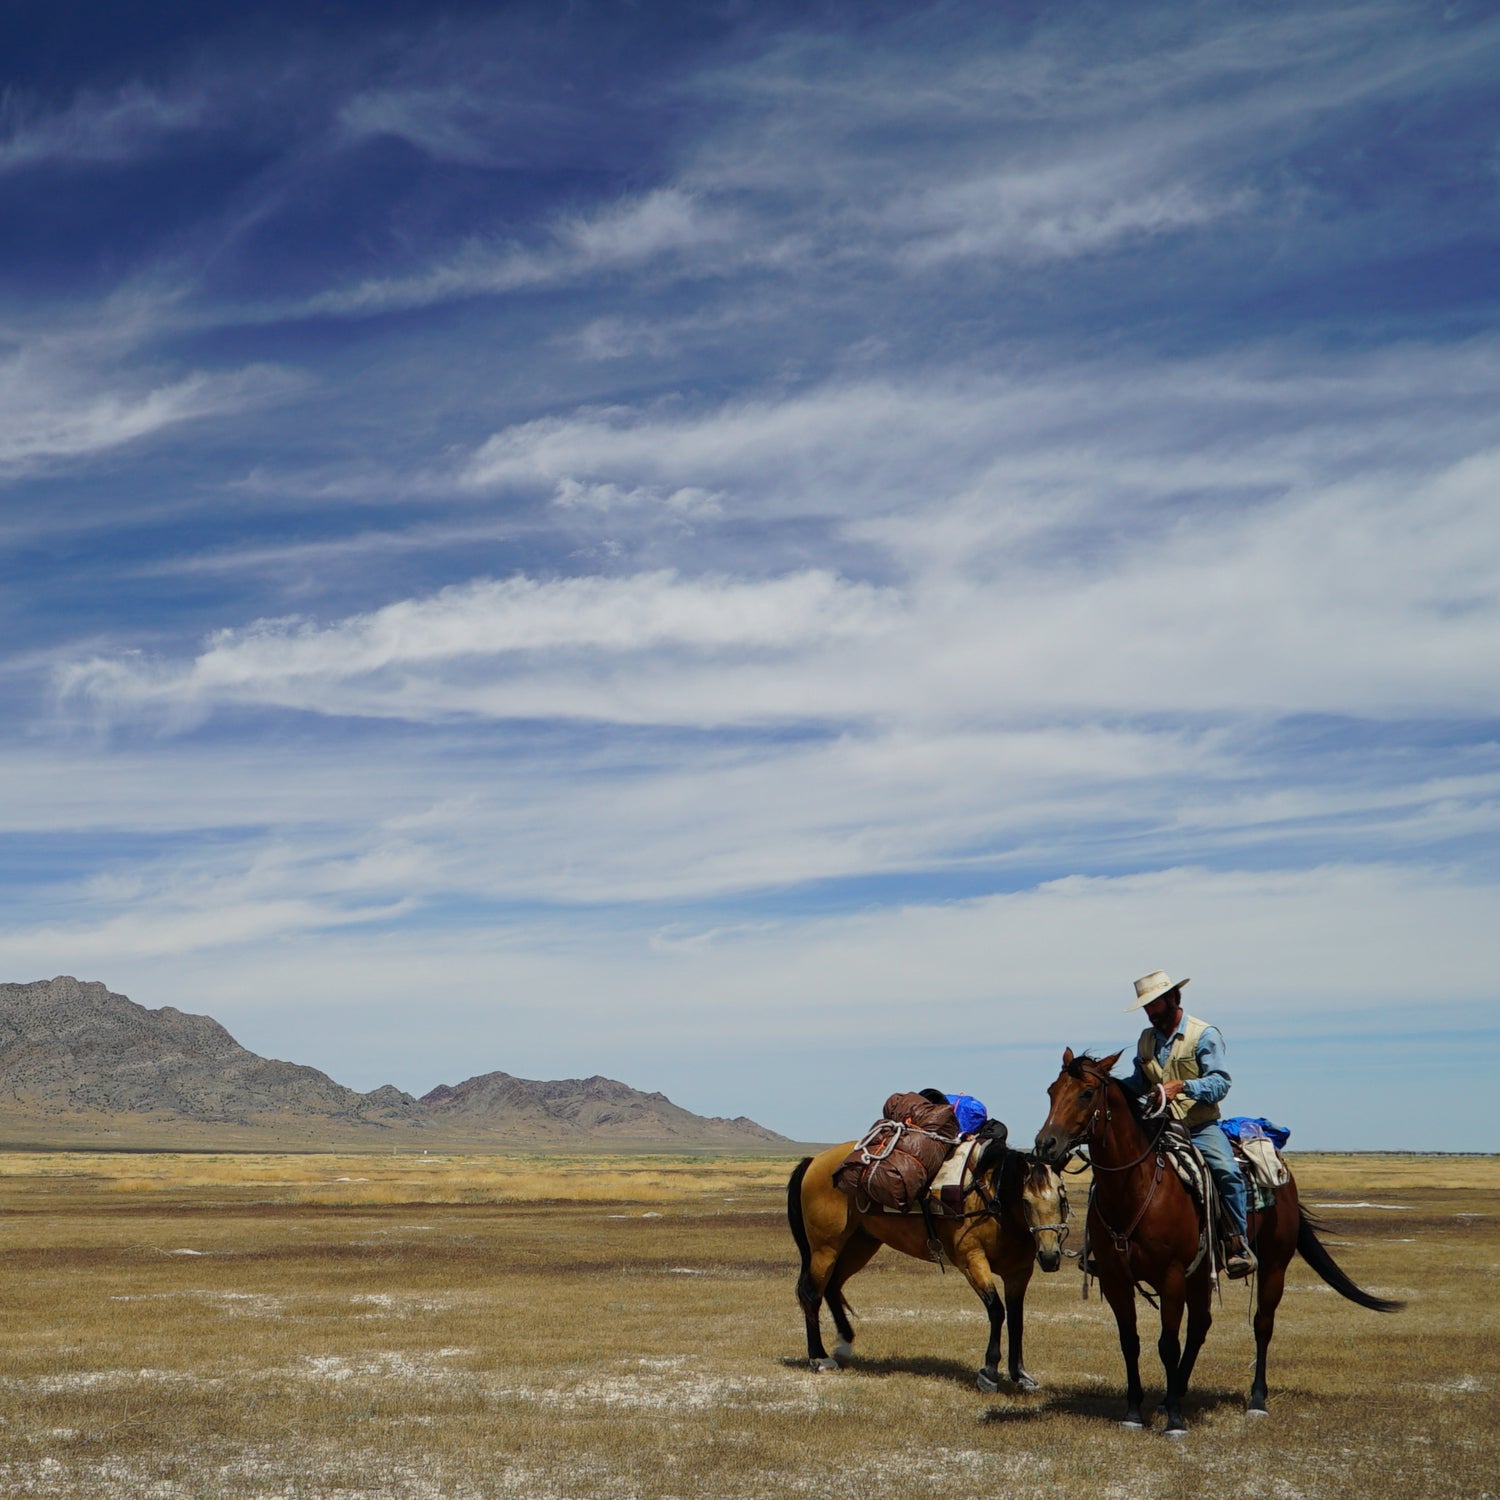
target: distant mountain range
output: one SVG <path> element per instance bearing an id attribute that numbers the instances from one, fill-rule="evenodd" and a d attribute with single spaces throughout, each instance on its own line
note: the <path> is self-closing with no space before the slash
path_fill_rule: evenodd
<path id="1" fill-rule="evenodd" d="M 343 1146 L 428 1136 L 494 1146 L 595 1144 L 625 1147 L 744 1148 L 787 1139 L 747 1118 L 702 1117 L 675 1105 L 659 1092 L 646 1093 L 605 1077 L 549 1081 L 525 1080 L 497 1071 L 433 1089 L 419 1100 L 389 1084 L 366 1094 L 346 1088 L 312 1067 L 263 1058 L 243 1047 L 214 1019 L 165 1007 L 152 1011 L 99 984 L 63 976 L 47 981 L 0 984 L 0 1123 L 12 1132 L 75 1135 L 91 1123 L 164 1127 L 178 1121 L 196 1127 L 195 1140 L 222 1130 L 336 1136 Z"/>

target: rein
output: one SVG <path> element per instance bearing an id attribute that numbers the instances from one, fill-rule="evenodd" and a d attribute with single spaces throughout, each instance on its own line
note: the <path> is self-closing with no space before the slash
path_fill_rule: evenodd
<path id="1" fill-rule="evenodd" d="M 1142 1164 L 1155 1152 L 1156 1156 L 1151 1184 L 1131 1222 L 1123 1231 L 1116 1230 L 1105 1218 L 1098 1205 L 1094 1190 L 1098 1182 L 1090 1185 L 1090 1205 L 1125 1263 L 1126 1270 L 1137 1290 L 1155 1305 L 1152 1297 L 1133 1273 L 1131 1262 L 1132 1237 L 1150 1208 L 1165 1173 L 1166 1159 L 1159 1147 L 1171 1120 L 1167 1115 L 1142 1153 L 1127 1164 L 1107 1165 L 1096 1162 L 1090 1153 L 1089 1164 L 1094 1173 L 1129 1171 Z M 1113 1119 L 1109 1104 L 1112 1083 L 1107 1079 L 1102 1081 L 1099 1100 L 1090 1115 L 1088 1124 L 1080 1139 L 1086 1142 L 1098 1137 L 1102 1145 Z"/>
<path id="2" fill-rule="evenodd" d="M 1112 1114 L 1109 1107 L 1111 1080 L 1105 1079 L 1101 1088 L 1099 1100 L 1090 1116 L 1088 1125 L 1080 1139 L 1087 1141 L 1099 1133 L 1102 1140 L 1112 1121 Z M 1161 1124 L 1154 1135 L 1149 1139 L 1145 1151 L 1131 1162 L 1120 1165 L 1110 1166 L 1095 1162 L 1090 1153 L 1089 1164 L 1094 1172 L 1126 1171 L 1138 1166 L 1159 1148 L 1160 1142 L 1170 1123 L 1170 1116 L 1164 1116 Z M 1099 1118 L 1103 1111 L 1103 1133 L 1099 1129 Z"/>

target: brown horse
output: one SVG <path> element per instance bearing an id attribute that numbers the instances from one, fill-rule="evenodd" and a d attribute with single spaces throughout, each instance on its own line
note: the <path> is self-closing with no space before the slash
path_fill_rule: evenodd
<path id="1" fill-rule="evenodd" d="M 965 1219 L 934 1219 L 936 1233 L 945 1257 L 962 1272 L 989 1314 L 990 1332 L 983 1366 L 975 1381 L 981 1391 L 999 1390 L 999 1340 L 1009 1312 L 1008 1372 L 1010 1380 L 1022 1391 L 1039 1388 L 1022 1364 L 1023 1306 L 1025 1291 L 1037 1261 L 1046 1272 L 1058 1269 L 1066 1236 L 1067 1201 L 1061 1178 L 1046 1166 L 997 1142 L 987 1147 L 977 1162 L 976 1186 L 965 1202 Z M 853 1333 L 843 1287 L 885 1244 L 919 1260 L 933 1259 L 921 1215 L 887 1213 L 873 1207 L 863 1211 L 832 1182 L 833 1173 L 856 1144 L 850 1141 L 801 1160 L 788 1182 L 788 1219 L 802 1259 L 796 1294 L 806 1320 L 808 1357 L 813 1370 L 835 1370 L 852 1355 Z M 820 1307 L 826 1301 L 838 1332 L 834 1358 L 828 1355 L 821 1336 Z M 1003 1301 L 994 1283 L 998 1271 L 1004 1286 Z"/>
<path id="2" fill-rule="evenodd" d="M 1087 1217 L 1087 1241 L 1104 1295 L 1115 1315 L 1127 1376 L 1127 1408 L 1122 1427 L 1144 1428 L 1135 1299 L 1137 1285 L 1151 1288 L 1160 1298 L 1161 1333 L 1158 1346 L 1166 1377 L 1167 1436 L 1179 1437 L 1188 1431 L 1181 1410 L 1191 1372 L 1210 1326 L 1211 1269 L 1208 1256 L 1199 1257 L 1199 1221 L 1196 1206 L 1177 1174 L 1157 1151 L 1161 1127 L 1144 1121 L 1111 1070 L 1121 1053 L 1099 1060 L 1067 1049 L 1061 1073 L 1048 1090 L 1052 1108 L 1036 1138 L 1037 1156 L 1060 1167 L 1079 1146 L 1087 1145 L 1095 1179 Z M 1249 1214 L 1249 1237 L 1259 1263 L 1255 1318 L 1256 1362 L 1247 1415 L 1266 1416 L 1266 1358 L 1290 1260 L 1298 1252 L 1330 1287 L 1362 1306 L 1387 1313 L 1403 1305 L 1364 1292 L 1342 1271 L 1316 1236 L 1314 1222 L 1300 1206 L 1295 1181 L 1287 1181 L 1268 1208 Z M 1186 1344 L 1178 1344 L 1183 1308 L 1188 1314 Z"/>

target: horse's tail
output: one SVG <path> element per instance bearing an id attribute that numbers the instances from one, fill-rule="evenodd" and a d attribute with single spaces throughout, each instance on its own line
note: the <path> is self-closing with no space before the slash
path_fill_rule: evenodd
<path id="1" fill-rule="evenodd" d="M 804 1178 L 813 1158 L 809 1156 L 803 1158 L 794 1168 L 787 1185 L 787 1215 L 790 1229 L 798 1248 L 801 1264 L 797 1287 L 798 1302 L 806 1309 L 810 1305 L 815 1309 L 820 1300 L 812 1283 L 811 1272 L 811 1248 L 806 1229 L 801 1200 L 801 1190 Z"/>
<path id="2" fill-rule="evenodd" d="M 1363 1290 L 1343 1271 L 1314 1232 L 1325 1227 L 1299 1205 L 1296 1249 L 1313 1270 L 1334 1290 L 1347 1299 L 1363 1307 L 1380 1312 L 1394 1312 L 1404 1307 L 1404 1302 L 1379 1297 Z"/>

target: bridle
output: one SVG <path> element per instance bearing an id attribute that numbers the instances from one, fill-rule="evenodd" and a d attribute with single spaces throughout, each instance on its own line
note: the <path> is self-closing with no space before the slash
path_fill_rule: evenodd
<path id="1" fill-rule="evenodd" d="M 1034 1225 L 1027 1226 L 1035 1240 L 1044 1232 L 1054 1232 L 1057 1236 L 1058 1252 L 1073 1259 L 1077 1257 L 1078 1252 L 1064 1249 L 1070 1230 L 1069 1220 L 1071 1211 L 1065 1185 L 1059 1179 L 1058 1188 L 1062 1218 L 1060 1222 L 1054 1224 Z"/>
<path id="2" fill-rule="evenodd" d="M 1166 1157 L 1159 1148 L 1170 1123 L 1170 1117 L 1164 1111 L 1161 1124 L 1150 1138 L 1144 1151 L 1127 1164 L 1107 1165 L 1096 1162 L 1090 1152 L 1088 1162 L 1096 1178 L 1090 1187 L 1090 1207 L 1107 1233 L 1125 1264 L 1127 1275 L 1131 1270 L 1130 1254 L 1132 1237 L 1149 1209 L 1165 1173 Z M 1123 1230 L 1116 1230 L 1104 1217 L 1095 1195 L 1098 1173 L 1128 1171 L 1144 1163 L 1155 1152 L 1156 1158 L 1151 1183 L 1129 1225 Z M 1110 1098 L 1112 1080 L 1104 1075 L 1079 1075 L 1095 1076 L 1099 1095 L 1084 1129 L 1070 1149 L 1070 1155 L 1077 1153 L 1080 1145 L 1105 1138 L 1112 1122 Z M 1131 1281 L 1151 1300 L 1150 1296 L 1132 1274 Z"/>
<path id="3" fill-rule="evenodd" d="M 1096 1138 L 1102 1141 L 1107 1134 L 1112 1120 L 1112 1112 L 1109 1105 L 1111 1078 L 1098 1074 L 1097 1083 L 1099 1096 L 1090 1114 L 1086 1125 L 1069 1151 L 1070 1156 L 1077 1154 L 1081 1145 L 1089 1143 Z M 1138 1157 L 1127 1163 L 1118 1165 L 1107 1165 L 1094 1161 L 1091 1151 L 1087 1159 L 1094 1173 L 1124 1171 L 1137 1167 L 1157 1150 L 1171 1120 L 1164 1115 L 1161 1124 L 1150 1138 L 1146 1148 Z"/>
<path id="4" fill-rule="evenodd" d="M 1062 1218 L 1058 1223 L 1038 1225 L 1025 1225 L 1036 1243 L 1040 1235 L 1046 1232 L 1055 1232 L 1058 1237 L 1058 1252 L 1075 1259 L 1078 1253 L 1064 1248 L 1070 1229 L 1068 1221 L 1071 1212 L 1065 1186 L 1059 1179 L 1059 1194 Z M 982 1176 L 975 1175 L 972 1188 L 979 1196 L 983 1206 L 979 1211 L 965 1214 L 963 1218 L 977 1218 L 987 1214 L 999 1223 L 1005 1211 L 999 1191 L 991 1193 Z M 1008 1154 L 1027 1161 L 1025 1153 L 1013 1152 Z M 995 1174 L 997 1188 L 999 1172 L 1005 1170 L 1002 1162 Z"/>

